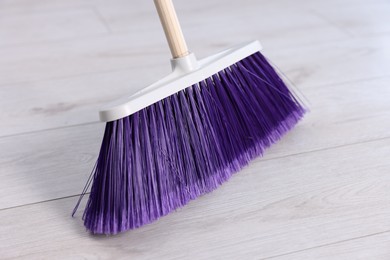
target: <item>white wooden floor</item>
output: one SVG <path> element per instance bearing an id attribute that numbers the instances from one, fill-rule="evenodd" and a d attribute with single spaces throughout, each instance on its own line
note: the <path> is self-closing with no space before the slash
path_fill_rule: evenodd
<path id="1" fill-rule="evenodd" d="M 98 122 L 97 110 L 104 103 L 145 86 L 169 72 L 169 52 L 151 0 L 0 0 L 0 259 L 204 259 L 390 259 L 390 2 L 386 0 L 271 0 L 247 0 L 233 1 L 219 0 L 175 1 L 191 51 L 202 57 L 247 40 L 260 39 L 265 47 L 264 52 L 294 83 L 310 102 L 311 114 L 279 143 L 216 191 L 200 198 L 174 213 L 148 226 L 112 237 L 94 236 L 85 231 L 81 220 L 82 208 L 74 219 L 69 216 L 96 158 L 102 138 L 104 124 Z"/>

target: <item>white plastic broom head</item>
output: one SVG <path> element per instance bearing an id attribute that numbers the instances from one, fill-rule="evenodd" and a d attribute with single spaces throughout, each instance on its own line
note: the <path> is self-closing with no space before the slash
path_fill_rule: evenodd
<path id="1" fill-rule="evenodd" d="M 117 120 L 130 115 L 142 109 L 190 86 L 208 78 L 222 70 L 255 53 L 261 50 L 261 46 L 258 41 L 254 41 L 224 51 L 204 59 L 198 61 L 193 53 L 191 53 L 183 57 L 175 58 L 171 59 L 172 73 L 153 84 L 129 96 L 115 101 L 104 106 L 99 112 L 100 120 L 105 122 Z"/>

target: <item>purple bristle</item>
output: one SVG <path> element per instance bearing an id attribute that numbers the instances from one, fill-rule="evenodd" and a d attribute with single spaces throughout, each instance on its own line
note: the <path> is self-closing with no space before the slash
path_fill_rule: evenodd
<path id="1" fill-rule="evenodd" d="M 279 139 L 303 117 L 305 110 L 292 94 L 262 54 L 258 52 L 248 57 L 205 80 L 185 89 L 127 117 L 107 123 L 101 148 L 93 174 L 91 191 L 83 217 L 86 228 L 97 234 L 113 234 L 145 225 L 186 204 L 191 200 L 215 189 L 254 158 L 263 154 L 264 150 Z"/>

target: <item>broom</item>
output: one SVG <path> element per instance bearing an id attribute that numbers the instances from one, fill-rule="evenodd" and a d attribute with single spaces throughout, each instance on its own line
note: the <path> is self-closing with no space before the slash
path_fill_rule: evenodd
<path id="1" fill-rule="evenodd" d="M 91 192 L 83 216 L 85 228 L 96 234 L 114 234 L 150 223 L 178 208 L 201 195 L 212 191 L 256 157 L 262 155 L 265 149 L 278 140 L 304 116 L 305 109 L 292 94 L 260 51 L 262 46 L 256 41 L 241 45 L 198 61 L 193 53 L 188 50 L 171 0 L 154 0 L 173 57 L 171 61 L 173 72 L 158 82 L 130 96 L 105 106 L 100 112 L 100 120 L 107 122 L 100 152 L 96 164 L 73 212 L 74 216 L 81 199 L 92 182 Z"/>

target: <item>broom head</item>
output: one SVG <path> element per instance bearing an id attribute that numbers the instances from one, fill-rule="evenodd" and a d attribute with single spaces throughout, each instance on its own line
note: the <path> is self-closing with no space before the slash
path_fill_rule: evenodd
<path id="1" fill-rule="evenodd" d="M 263 154 L 265 149 L 278 140 L 304 116 L 305 109 L 297 100 L 260 51 L 261 47 L 260 43 L 255 41 L 220 53 L 199 61 L 191 54 L 185 57 L 171 60 L 173 72 L 167 77 L 131 96 L 107 106 L 100 111 L 100 119 L 107 122 L 101 149 L 93 173 L 87 186 L 92 183 L 90 195 L 83 215 L 85 227 L 93 233 L 104 234 L 115 234 L 122 231 L 133 229 L 152 222 L 198 197 L 213 190 L 230 178 L 233 174 L 245 166 L 254 158 Z"/>

